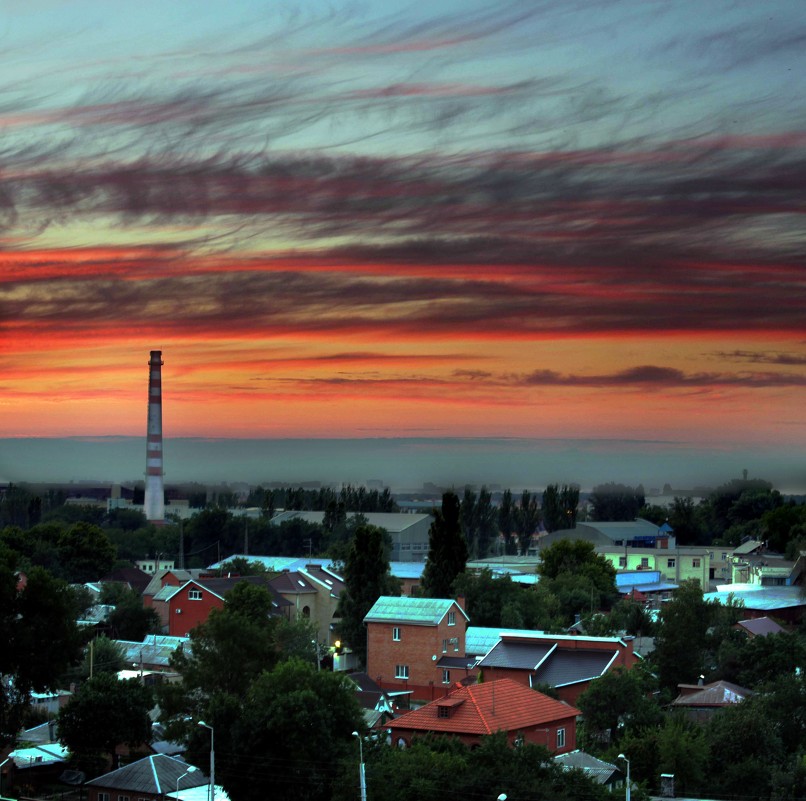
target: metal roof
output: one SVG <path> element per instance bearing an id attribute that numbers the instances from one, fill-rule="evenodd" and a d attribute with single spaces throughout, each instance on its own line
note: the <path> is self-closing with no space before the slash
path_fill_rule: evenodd
<path id="1" fill-rule="evenodd" d="M 418 625 L 437 625 L 452 608 L 457 609 L 467 620 L 467 615 L 453 599 L 441 599 L 419 598 L 407 596 L 394 597 L 390 596 L 381 596 L 376 602 L 364 618 L 364 622 L 401 622 Z"/>
<path id="2" fill-rule="evenodd" d="M 535 672 L 532 677 L 532 682 L 538 684 L 544 684 L 554 687 L 559 687 L 600 677 L 607 669 L 617 656 L 617 651 L 610 652 L 601 650 L 569 650 L 557 649 Z"/>
<path id="3" fill-rule="evenodd" d="M 797 586 L 764 586 L 741 584 L 734 585 L 720 585 L 717 592 L 705 593 L 703 597 L 705 601 L 716 601 L 722 604 L 727 604 L 730 599 L 743 602 L 745 608 L 763 611 L 773 611 L 777 609 L 792 608 L 806 605 L 806 601 L 801 594 L 801 588 Z"/>
<path id="4" fill-rule="evenodd" d="M 577 750 L 569 753 L 555 756 L 553 760 L 567 769 L 575 768 L 580 769 L 600 784 L 606 784 L 614 778 L 618 780 L 624 778 L 624 774 L 617 766 L 599 759 L 581 750 Z"/>
<path id="5" fill-rule="evenodd" d="M 177 790 L 177 781 L 180 789 L 201 786 L 209 786 L 209 778 L 199 768 L 188 774 L 189 764 L 178 758 L 156 753 L 89 781 L 87 785 L 110 788 L 117 790 L 156 795 L 163 795 Z"/>
<path id="6" fill-rule="evenodd" d="M 520 642 L 499 641 L 479 663 L 479 667 L 486 668 L 504 667 L 518 669 L 536 670 L 551 651 L 556 648 L 556 644 L 548 642 L 524 643 Z"/>
<path id="7" fill-rule="evenodd" d="M 518 636 L 533 636 L 542 634 L 542 631 L 527 629 L 514 629 L 491 627 L 468 626 L 465 634 L 466 654 L 474 656 L 482 656 L 487 654 L 496 644 L 500 639 L 502 634 L 510 634 Z"/>

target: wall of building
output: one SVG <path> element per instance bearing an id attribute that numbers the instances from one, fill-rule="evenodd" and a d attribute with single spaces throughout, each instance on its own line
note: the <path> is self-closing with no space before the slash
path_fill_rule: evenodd
<path id="1" fill-rule="evenodd" d="M 207 619 L 213 608 L 223 608 L 224 604 L 223 600 L 208 590 L 192 583 L 186 586 L 170 599 L 169 632 L 170 636 L 188 636 L 190 630 Z M 192 591 L 200 591 L 202 596 L 200 600 L 191 599 L 188 594 Z"/>
<path id="2" fill-rule="evenodd" d="M 463 678 L 453 669 L 448 683 L 443 683 L 442 670 L 437 664 L 442 655 L 461 657 L 465 656 L 465 638 L 466 620 L 458 605 L 454 604 L 451 609 L 455 612 L 455 625 L 448 625 L 448 615 L 436 626 L 426 626 L 401 623 L 368 623 L 367 673 L 386 690 L 410 690 L 413 699 L 429 700 L 443 696 L 452 682 Z M 397 665 L 408 666 L 408 680 L 396 677 Z M 393 634 L 396 627 L 400 630 L 400 640 L 395 640 Z"/>

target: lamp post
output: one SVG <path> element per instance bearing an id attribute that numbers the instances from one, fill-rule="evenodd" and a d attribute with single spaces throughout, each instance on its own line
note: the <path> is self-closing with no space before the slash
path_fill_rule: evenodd
<path id="1" fill-rule="evenodd" d="M 176 783 L 176 791 L 177 801 L 180 801 L 179 796 L 179 786 L 181 779 L 198 769 L 194 766 L 189 766 L 187 771 L 178 777 Z"/>
<path id="2" fill-rule="evenodd" d="M 627 765 L 626 780 L 625 801 L 630 801 L 631 795 L 630 770 L 630 761 L 622 752 L 617 758 L 624 761 Z"/>
<path id="3" fill-rule="evenodd" d="M 361 737 L 357 731 L 353 731 L 352 735 L 358 739 L 360 754 L 360 768 L 359 772 L 360 784 L 360 797 L 361 801 L 367 801 L 366 789 L 365 768 L 363 757 L 363 745 Z"/>
<path id="4" fill-rule="evenodd" d="M 198 721 L 198 725 L 210 730 L 211 734 L 210 765 L 210 801 L 215 801 L 215 762 L 214 739 L 214 727 L 203 721 Z"/>

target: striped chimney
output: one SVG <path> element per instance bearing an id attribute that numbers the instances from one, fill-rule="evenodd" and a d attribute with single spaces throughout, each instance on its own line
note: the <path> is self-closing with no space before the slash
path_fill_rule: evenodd
<path id="1" fill-rule="evenodd" d="M 144 509 L 147 520 L 153 523 L 164 523 L 163 448 L 162 429 L 161 367 L 163 363 L 161 357 L 161 351 L 150 351 L 147 435 L 147 452 Z"/>

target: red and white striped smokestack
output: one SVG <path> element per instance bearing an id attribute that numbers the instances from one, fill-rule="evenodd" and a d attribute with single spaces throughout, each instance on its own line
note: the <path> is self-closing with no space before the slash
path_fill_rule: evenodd
<path id="1" fill-rule="evenodd" d="M 147 435 L 147 455 L 144 506 L 145 515 L 149 522 L 160 523 L 164 522 L 163 449 L 162 430 L 161 367 L 163 363 L 161 357 L 161 351 L 151 351 L 149 365 L 149 381 Z"/>

